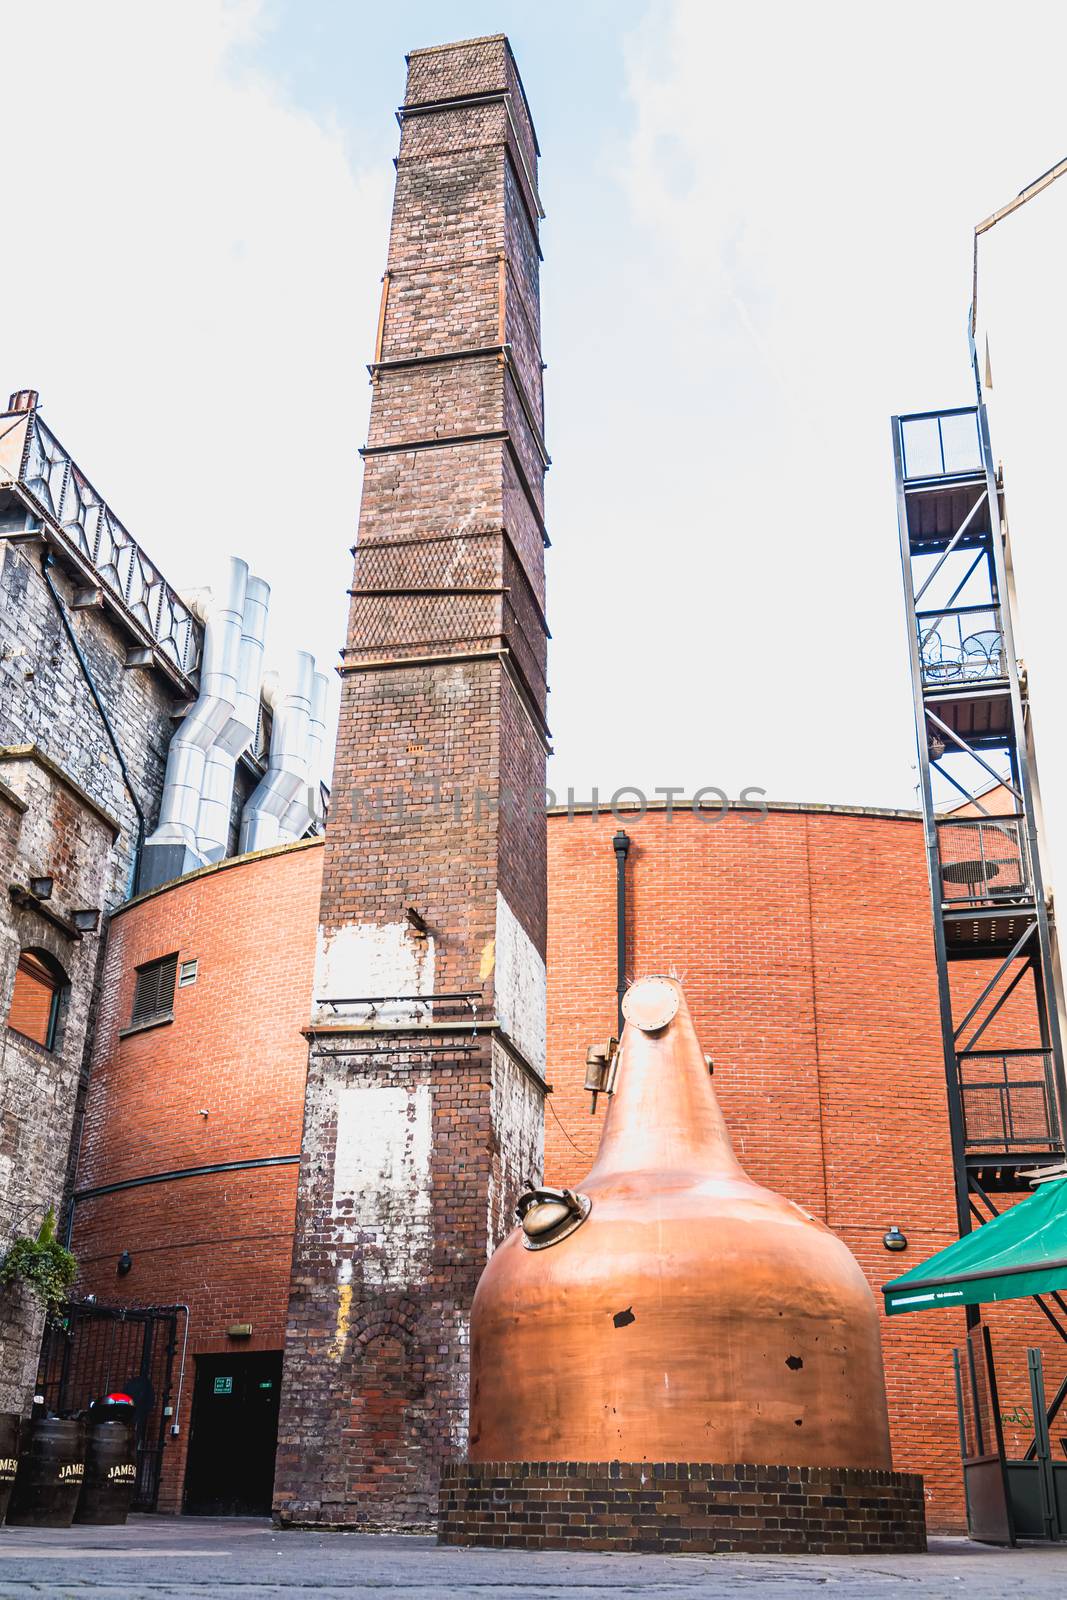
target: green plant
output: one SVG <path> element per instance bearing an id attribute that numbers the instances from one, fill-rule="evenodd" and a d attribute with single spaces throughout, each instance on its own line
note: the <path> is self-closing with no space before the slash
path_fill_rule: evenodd
<path id="1" fill-rule="evenodd" d="M 76 1275 L 77 1267 L 74 1255 L 60 1243 L 56 1236 L 56 1222 L 54 1209 L 49 1207 L 36 1238 L 20 1236 L 13 1240 L 0 1267 L 0 1284 L 8 1285 L 20 1279 L 37 1298 L 51 1317 L 58 1312 Z"/>

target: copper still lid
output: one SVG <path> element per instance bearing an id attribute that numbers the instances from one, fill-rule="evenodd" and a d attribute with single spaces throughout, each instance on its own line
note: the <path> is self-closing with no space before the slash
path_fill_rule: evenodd
<path id="1" fill-rule="evenodd" d="M 891 1461 L 877 1308 L 863 1273 L 844 1243 L 797 1205 L 751 1181 L 737 1162 L 681 987 L 672 977 L 638 981 L 625 995 L 623 1032 L 599 1151 L 589 1175 L 572 1190 L 535 1190 L 519 1204 L 524 1220 L 493 1255 L 480 1281 L 472 1309 L 470 1456 L 471 1460 L 694 1461 L 889 1468 Z"/>

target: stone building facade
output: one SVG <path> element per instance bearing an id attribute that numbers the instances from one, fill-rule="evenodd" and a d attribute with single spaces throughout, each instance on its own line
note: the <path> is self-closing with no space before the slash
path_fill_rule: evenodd
<path id="1" fill-rule="evenodd" d="M 66 1233 L 70 1181 L 87 1081 L 109 914 L 137 888 L 141 847 L 157 819 L 172 732 L 196 696 L 202 626 L 90 481 L 44 418 L 35 390 L 13 394 L 0 420 L 0 870 L 4 875 L 0 908 L 0 1251 L 17 1235 L 36 1232 L 50 1207 Z M 0 1292 L 0 1409 L 28 1409 L 42 1330 L 40 1308 L 15 1285 Z M 234 820 L 264 769 L 260 756 L 242 757 L 234 788 Z"/>
<path id="2" fill-rule="evenodd" d="M 276 1511 L 284 1522 L 409 1528 L 433 1523 L 440 1465 L 465 1444 L 468 1310 L 482 1266 L 510 1220 L 519 1187 L 540 1174 L 544 1082 L 545 818 L 544 436 L 539 327 L 537 144 L 509 43 L 501 36 L 410 54 L 392 222 L 372 380 L 373 390 L 322 895 L 276 1484 Z"/>
<path id="3" fill-rule="evenodd" d="M 46 425 L 32 390 L 14 395 L 0 421 L 0 866 L 4 876 L 0 923 L 0 1077 L 2 1132 L 0 1167 L 0 1238 L 35 1232 L 50 1206 L 62 1216 L 68 1162 L 91 1039 L 93 1009 L 108 912 L 131 891 L 139 841 L 158 808 L 173 709 L 191 693 L 200 629 L 173 599 L 182 634 L 178 651 L 161 645 L 156 628 L 166 587 Z M 13 1286 L 0 1297 L 0 1409 L 26 1410 L 31 1399 L 42 1321 L 37 1302 Z M 52 1018 L 36 1028 L 19 1009 L 20 994 L 43 994 L 45 983 L 35 958 L 55 981 Z"/>

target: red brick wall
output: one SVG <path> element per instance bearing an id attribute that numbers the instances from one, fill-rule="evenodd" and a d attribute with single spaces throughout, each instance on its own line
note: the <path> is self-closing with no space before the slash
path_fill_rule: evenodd
<path id="1" fill-rule="evenodd" d="M 95 1053 L 76 1183 L 78 1191 L 159 1173 L 218 1163 L 299 1154 L 307 1050 L 301 1031 L 308 1020 L 323 853 L 320 840 L 228 862 L 169 886 L 117 913 L 110 927 Z M 160 1510 L 179 1509 L 187 1447 L 195 1354 L 231 1350 L 280 1350 L 283 1344 L 297 1174 L 296 1164 L 212 1174 L 129 1189 L 76 1204 L 73 1246 L 79 1261 L 78 1291 L 113 1305 L 189 1304 L 189 1344 L 178 1440 L 166 1441 Z M 173 951 L 199 964 L 196 983 L 174 990 L 174 1022 L 121 1037 L 130 1020 L 136 966 Z M 224 1330 L 234 1321 L 253 1323 L 253 1337 L 235 1346 Z M 130 1275 L 119 1278 L 115 1262 L 124 1249 L 134 1258 Z"/>
<path id="2" fill-rule="evenodd" d="M 807 1205 L 845 1237 L 877 1287 L 953 1239 L 954 1220 L 925 863 L 917 819 L 781 810 L 760 821 L 734 815 L 714 823 L 660 813 L 624 820 L 633 841 L 628 865 L 630 974 L 674 967 L 683 979 L 739 1156 L 752 1176 Z M 80 1188 L 187 1165 L 296 1151 L 300 1134 L 312 951 L 322 850 L 313 845 L 206 872 L 134 905 L 113 922 Z M 74 1241 L 83 1267 L 79 1288 L 112 1303 L 192 1303 L 191 1351 L 224 1351 L 229 1322 L 253 1321 L 252 1349 L 279 1349 L 284 1326 L 295 1197 L 295 1167 L 221 1174 L 81 1202 Z M 547 1181 L 577 1181 L 587 1169 L 600 1129 L 581 1090 L 585 1046 L 615 1027 L 615 863 L 611 814 L 601 818 L 554 816 L 549 827 L 549 1080 L 545 1139 Z M 882 1327 L 897 1468 L 926 1474 L 932 1529 L 963 1526 L 950 1361 L 963 1332 L 962 1315 L 947 1311 L 888 1318 Z M 375 1071 L 378 1083 L 436 1082 L 439 1102 L 432 1183 L 450 1198 L 450 1216 L 468 1235 L 482 1231 L 481 1154 L 494 1140 L 484 1069 L 462 1056 L 425 1058 L 415 1046 Z M 1029 1414 L 1025 1344 L 1045 1349 L 1050 1394 L 1063 1372 L 1063 1355 L 1036 1308 L 1026 1304 L 990 1309 L 1004 1415 Z M 133 966 L 174 949 L 201 962 L 196 986 L 175 992 L 175 1024 L 118 1040 L 130 1011 Z M 448 1389 L 452 1356 L 435 1372 L 414 1340 L 419 1307 L 381 1303 L 376 1316 L 355 1309 L 351 1337 L 360 1352 L 399 1349 L 421 1383 Z M 373 1421 L 378 1441 L 350 1449 L 352 1475 L 388 1445 L 395 1463 L 420 1445 L 387 1403 Z M 180 1492 L 190 1392 L 187 1380 L 180 1442 L 167 1447 L 163 1505 L 174 1508 Z M 359 1388 L 354 1366 L 345 1387 L 353 1420 L 364 1426 L 376 1396 Z M 318 1427 L 305 1446 L 337 1457 L 343 1435 Z M 880 1242 L 892 1222 L 905 1229 L 910 1250 L 890 1256 Z M 1007 1423 L 1008 1449 L 1026 1448 L 1026 1422 Z M 114 1263 L 124 1248 L 135 1257 L 130 1278 L 117 1279 Z M 978 964 L 959 963 L 960 986 L 977 980 Z M 462 1427 L 462 1417 L 442 1403 L 438 1421 Z M 335 1340 L 335 1307 L 322 1338 Z M 471 1258 L 468 1290 L 480 1266 Z"/>
<path id="3" fill-rule="evenodd" d="M 929 902 L 921 826 L 916 818 L 811 810 L 771 811 L 765 819 L 734 812 L 716 822 L 660 811 L 622 821 L 632 840 L 628 866 L 628 976 L 672 970 L 683 980 L 700 1038 L 715 1061 L 715 1083 L 739 1158 L 752 1177 L 806 1206 L 840 1234 L 857 1256 L 875 1288 L 955 1239 L 954 1204 Z M 548 1076 L 554 1088 L 546 1114 L 546 1181 L 574 1183 L 583 1175 L 595 1150 L 603 1111 L 593 1120 L 582 1086 L 586 1045 L 615 1031 L 615 817 L 555 814 L 549 825 Z M 883 1336 L 896 1468 L 926 1475 L 931 1528 L 960 1528 L 963 1513 L 950 1354 L 964 1333 L 962 1313 L 937 1312 L 884 1319 Z M 1036 1307 L 1028 1303 L 990 1308 L 989 1324 L 1004 1365 L 1002 1411 L 1028 1407 L 1024 1346 L 1044 1347 L 1050 1395 L 1064 1372 L 1064 1352 Z M 1022 986 L 988 1035 L 994 1045 L 1026 1011 Z M 890 1255 L 880 1241 L 893 1223 L 910 1239 L 906 1255 Z M 960 964 L 954 977 L 963 994 L 980 979 L 978 964 Z M 1026 1446 L 1025 1428 L 1008 1424 L 1008 1449 Z"/>

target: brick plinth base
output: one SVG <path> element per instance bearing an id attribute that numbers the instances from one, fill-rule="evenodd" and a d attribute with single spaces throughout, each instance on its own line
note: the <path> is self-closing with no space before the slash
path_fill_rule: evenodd
<path id="1" fill-rule="evenodd" d="M 668 1553 L 752 1552 L 822 1554 L 923 1551 L 926 1547 L 923 1482 L 919 1475 L 872 1470 L 688 1463 L 456 1462 L 444 1467 L 440 1496 L 439 1542 L 452 1545 Z"/>

